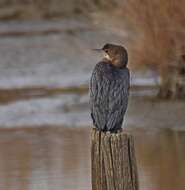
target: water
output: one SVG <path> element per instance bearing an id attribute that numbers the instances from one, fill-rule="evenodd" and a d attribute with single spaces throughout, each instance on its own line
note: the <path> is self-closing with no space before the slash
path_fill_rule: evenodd
<path id="1" fill-rule="evenodd" d="M 7 190 L 36 190 L 40 189 L 49 190 L 71 190 L 75 189 L 80 190 L 91 190 L 90 171 L 90 128 L 80 128 L 50 127 L 46 127 L 34 128 L 6 129 L 0 130 L 0 189 Z M 185 183 L 184 179 L 185 173 L 185 132 L 181 132 L 169 130 L 144 130 L 132 130 L 132 132 L 135 136 L 136 152 L 139 173 L 140 189 L 147 190 L 162 190 L 166 189 L 171 190 L 183 190 Z"/>
<path id="2" fill-rule="evenodd" d="M 177 190 L 183 190 L 185 183 L 184 179 L 185 175 L 185 134 L 184 132 L 173 131 L 169 129 L 164 130 L 158 130 L 154 132 L 150 132 L 150 130 L 146 130 L 145 132 L 139 132 L 136 142 L 138 166 L 140 175 L 139 174 L 141 189 L 145 190 L 149 189 L 154 190 L 166 190 L 164 189 L 172 190 L 176 189 Z"/>

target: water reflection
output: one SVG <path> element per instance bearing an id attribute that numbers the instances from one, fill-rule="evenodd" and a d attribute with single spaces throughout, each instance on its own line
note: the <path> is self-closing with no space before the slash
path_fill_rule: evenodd
<path id="1" fill-rule="evenodd" d="M 7 190 L 35 190 L 39 189 L 50 190 L 48 189 L 59 190 L 63 189 L 67 190 L 71 190 L 75 189 L 80 190 L 91 190 L 90 181 L 90 130 L 86 128 L 79 129 L 60 127 L 41 127 L 39 128 L 1 129 L 0 134 L 0 189 Z M 140 129 L 132 131 L 135 136 L 136 148 L 139 172 L 140 184 L 142 190 L 148 189 L 153 190 L 162 190 L 166 189 L 171 190 L 182 190 L 185 185 L 184 179 L 185 175 L 185 132 L 180 132 L 168 130 L 146 130 Z"/>
<path id="2" fill-rule="evenodd" d="M 151 133 L 146 132 L 143 134 L 139 134 L 136 138 L 137 151 L 138 165 L 140 174 L 140 178 L 142 189 L 149 189 L 162 190 L 166 189 L 171 190 L 182 190 L 185 185 L 185 180 L 184 182 L 185 174 L 185 132 L 181 132 L 173 131 L 169 129 L 159 130 Z"/>

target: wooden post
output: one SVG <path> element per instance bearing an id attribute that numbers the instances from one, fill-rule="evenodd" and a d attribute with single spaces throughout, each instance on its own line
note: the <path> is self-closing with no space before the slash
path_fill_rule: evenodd
<path id="1" fill-rule="evenodd" d="M 127 134 L 122 131 L 118 132 L 119 133 L 101 132 L 97 129 L 93 129 L 91 137 L 92 137 L 91 155 L 92 163 L 91 161 L 92 167 L 92 190 L 138 190 L 138 182 L 137 169 L 135 155 L 134 145 L 134 141 L 132 136 Z"/>

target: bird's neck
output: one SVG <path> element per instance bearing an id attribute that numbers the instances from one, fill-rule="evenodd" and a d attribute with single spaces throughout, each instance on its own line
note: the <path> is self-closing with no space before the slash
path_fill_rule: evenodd
<path id="1" fill-rule="evenodd" d="M 111 60 L 107 59 L 108 58 L 104 58 L 101 60 L 105 63 L 112 64 Z"/>
<path id="2" fill-rule="evenodd" d="M 122 69 L 126 68 L 126 65 L 124 64 L 125 63 L 117 60 L 112 60 L 105 58 L 103 58 L 102 60 L 105 64 L 107 64 L 105 63 L 110 64 L 117 68 Z"/>
<path id="3" fill-rule="evenodd" d="M 112 65 L 114 65 L 116 67 L 121 69 L 126 68 L 126 65 L 124 64 L 125 63 L 119 60 L 112 60 Z"/>

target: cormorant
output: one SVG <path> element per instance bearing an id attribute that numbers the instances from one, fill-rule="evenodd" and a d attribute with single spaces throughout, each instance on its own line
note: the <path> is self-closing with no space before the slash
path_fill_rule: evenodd
<path id="1" fill-rule="evenodd" d="M 123 121 L 124 116 L 127 109 L 129 93 L 130 82 L 130 78 L 129 69 L 127 68 L 128 58 L 127 50 L 122 46 L 111 44 L 105 44 L 102 49 L 95 49 L 98 50 L 103 50 L 104 54 L 104 58 L 98 63 L 96 65 L 93 71 L 90 82 L 90 97 L 91 115 L 93 122 L 94 126 L 98 129 L 102 131 L 106 131 L 115 132 L 121 129 Z"/>

